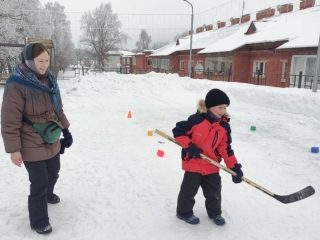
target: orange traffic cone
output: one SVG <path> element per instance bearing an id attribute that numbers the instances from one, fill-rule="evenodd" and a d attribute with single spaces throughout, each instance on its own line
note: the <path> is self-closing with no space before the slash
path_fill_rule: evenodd
<path id="1" fill-rule="evenodd" d="M 128 114 L 127 118 L 132 118 L 131 111 L 129 111 Z"/>

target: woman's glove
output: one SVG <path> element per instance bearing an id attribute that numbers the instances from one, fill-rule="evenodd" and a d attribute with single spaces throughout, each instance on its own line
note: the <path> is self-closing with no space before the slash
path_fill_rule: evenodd
<path id="1" fill-rule="evenodd" d="M 64 145 L 67 149 L 68 148 L 72 145 L 73 141 L 73 140 L 72 136 L 68 129 L 62 129 L 63 135 L 64 138 L 62 139 L 64 143 Z"/>
<path id="2" fill-rule="evenodd" d="M 64 139 L 62 139 L 64 138 L 60 139 L 60 143 L 61 147 L 60 150 L 60 154 L 64 154 L 65 148 Z"/>

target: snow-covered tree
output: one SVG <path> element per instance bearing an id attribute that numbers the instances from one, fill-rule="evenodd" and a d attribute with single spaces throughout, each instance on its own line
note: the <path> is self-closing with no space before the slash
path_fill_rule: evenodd
<path id="1" fill-rule="evenodd" d="M 72 42 L 71 25 L 70 21 L 67 18 L 67 16 L 64 11 L 64 7 L 57 2 L 54 3 L 50 2 L 45 4 L 44 9 L 41 10 L 43 16 L 42 20 L 44 27 L 39 26 L 37 35 L 41 38 L 51 39 L 54 44 L 55 57 L 55 61 L 57 69 L 55 69 L 56 73 L 60 68 L 65 68 L 74 62 L 75 55 L 74 52 L 74 43 Z"/>
<path id="2" fill-rule="evenodd" d="M 126 43 L 129 38 L 127 34 L 121 32 L 121 23 L 118 19 L 118 15 L 112 11 L 112 7 L 110 3 L 101 3 L 99 7 L 92 11 L 85 12 L 81 18 L 81 29 L 83 33 L 80 38 L 80 42 L 85 48 L 89 48 L 92 53 L 96 58 L 99 67 L 103 68 L 108 60 L 108 52 L 112 51 L 116 51 L 121 48 L 122 44 Z"/>
<path id="3" fill-rule="evenodd" d="M 137 51 L 140 52 L 142 52 L 144 50 L 148 50 L 151 44 L 151 36 L 149 35 L 148 34 L 146 30 L 144 29 L 142 29 L 140 34 L 139 35 L 139 41 L 136 42 Z"/>
<path id="4" fill-rule="evenodd" d="M 32 27 L 27 26 L 32 21 L 34 13 L 38 11 L 41 3 L 37 0 L 1 0 L 0 2 L 1 6 L 0 11 L 0 43 L 23 44 L 25 41 L 25 37 L 29 35 L 33 31 Z M 20 61 L 20 56 L 21 48 L 11 47 L 0 47 L 0 72 L 12 71 L 12 67 Z"/>

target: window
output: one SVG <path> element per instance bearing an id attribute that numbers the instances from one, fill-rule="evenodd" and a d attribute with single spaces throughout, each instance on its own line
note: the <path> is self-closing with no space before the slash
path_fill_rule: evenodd
<path id="1" fill-rule="evenodd" d="M 287 62 L 282 62 L 282 68 L 281 81 L 285 81 L 286 79 L 287 66 Z"/>
<path id="2" fill-rule="evenodd" d="M 217 72 L 218 68 L 218 61 L 214 61 L 213 64 L 213 71 L 216 72 Z"/>
<path id="3" fill-rule="evenodd" d="M 225 71 L 225 62 L 221 62 L 220 65 L 220 71 L 223 72 Z"/>
<path id="4" fill-rule="evenodd" d="M 164 69 L 169 70 L 170 66 L 170 60 L 168 59 L 161 59 L 161 69 Z"/>
<path id="5" fill-rule="evenodd" d="M 184 61 L 180 61 L 180 70 L 184 70 Z"/>
<path id="6" fill-rule="evenodd" d="M 130 58 L 125 58 L 126 64 L 130 64 Z"/>
<path id="7" fill-rule="evenodd" d="M 135 65 L 136 65 L 136 57 L 133 57 L 132 60 L 132 64 Z"/>
<path id="8" fill-rule="evenodd" d="M 201 61 L 199 61 L 196 65 L 194 69 L 196 74 L 202 74 L 204 69 L 204 68 Z"/>
<path id="9" fill-rule="evenodd" d="M 152 62 L 153 68 L 161 67 L 160 66 L 160 59 L 158 58 L 154 58 Z"/>
<path id="10" fill-rule="evenodd" d="M 266 62 L 254 62 L 253 67 L 253 73 L 252 75 L 253 77 L 258 75 L 264 77 L 265 77 L 265 70 Z"/>
<path id="11" fill-rule="evenodd" d="M 148 58 L 147 61 L 147 65 L 150 66 L 152 65 L 152 58 Z"/>
<path id="12" fill-rule="evenodd" d="M 313 80 L 316 67 L 316 63 L 317 57 L 316 55 L 295 55 L 292 57 L 292 61 L 290 73 L 291 78 L 290 80 L 290 84 L 294 84 L 295 80 L 301 71 L 303 76 L 304 74 L 305 81 L 310 82 Z"/>

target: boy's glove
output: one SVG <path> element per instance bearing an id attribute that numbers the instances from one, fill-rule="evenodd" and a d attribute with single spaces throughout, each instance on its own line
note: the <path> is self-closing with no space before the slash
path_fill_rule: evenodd
<path id="1" fill-rule="evenodd" d="M 64 140 L 63 138 L 64 145 L 67 149 L 68 148 L 72 145 L 73 141 L 72 135 L 71 134 L 67 128 L 63 129 L 62 129 Z"/>
<path id="2" fill-rule="evenodd" d="M 204 152 L 201 149 L 197 148 L 197 147 L 193 142 L 189 147 L 184 149 L 187 154 L 188 152 L 189 157 L 192 158 L 201 158 L 200 153 Z"/>
<path id="3" fill-rule="evenodd" d="M 241 183 L 242 181 L 242 179 L 241 179 L 243 175 L 243 173 L 241 169 L 242 165 L 239 163 L 238 165 L 238 163 L 232 168 L 230 169 L 235 172 L 236 172 L 237 176 L 238 177 L 236 177 L 232 175 L 232 181 L 235 183 Z"/>

